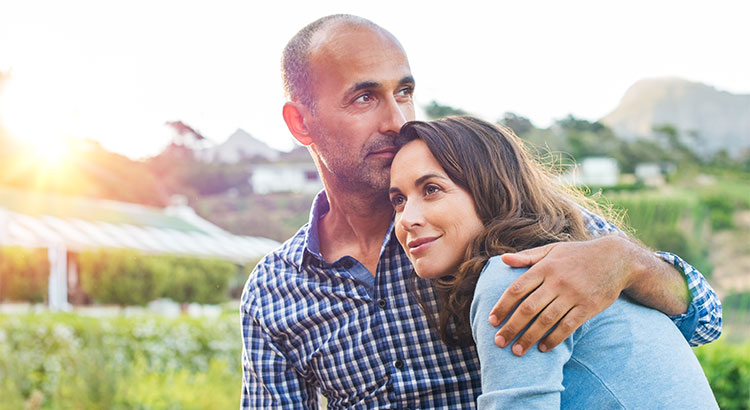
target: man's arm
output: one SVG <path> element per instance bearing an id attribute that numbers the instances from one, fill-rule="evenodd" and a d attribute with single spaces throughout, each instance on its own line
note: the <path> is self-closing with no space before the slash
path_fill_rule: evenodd
<path id="1" fill-rule="evenodd" d="M 610 224 L 594 215 L 586 215 L 594 234 L 620 233 L 582 242 L 569 242 L 553 244 L 502 257 L 505 262 L 516 267 L 533 265 L 529 271 L 509 287 L 492 310 L 489 323 L 497 324 L 518 305 L 518 309 L 498 332 L 495 341 L 500 347 L 505 347 L 536 317 L 514 345 L 513 352 L 521 356 L 545 334 L 550 333 L 539 343 L 539 350 L 546 351 L 555 347 L 583 323 L 609 306 L 623 291 L 638 302 L 671 315 L 672 319 L 691 344 L 696 345 L 713 341 L 721 334 L 721 306 L 717 296 L 699 272 L 674 255 L 663 253 L 656 254 L 629 240 Z M 522 304 L 518 303 L 528 295 Z M 682 269 L 682 275 L 676 268 Z"/>
<path id="2" fill-rule="evenodd" d="M 279 408 L 290 409 L 317 409 L 317 395 L 312 387 L 308 385 L 273 341 L 258 319 L 256 310 L 251 307 L 248 301 L 247 287 L 242 297 L 241 312 L 243 345 L 242 354 L 242 380 L 241 409 Z"/>

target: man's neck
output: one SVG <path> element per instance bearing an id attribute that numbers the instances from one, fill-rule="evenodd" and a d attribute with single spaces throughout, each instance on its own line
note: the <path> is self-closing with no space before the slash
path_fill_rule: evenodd
<path id="1" fill-rule="evenodd" d="M 331 189 L 327 185 L 326 192 L 330 206 L 330 211 L 319 221 L 319 237 L 321 254 L 325 260 L 332 262 L 344 256 L 350 256 L 356 259 L 366 267 L 374 277 L 376 272 L 381 245 L 393 217 L 393 210 L 385 192 L 353 192 Z"/>

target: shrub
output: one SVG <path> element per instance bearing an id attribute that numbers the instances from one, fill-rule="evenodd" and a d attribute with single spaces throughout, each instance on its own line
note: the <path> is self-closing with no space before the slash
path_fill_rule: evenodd
<path id="1" fill-rule="evenodd" d="M 49 275 L 49 261 L 45 249 L 30 249 L 19 247 L 0 247 L 0 301 L 26 301 L 38 303 L 46 300 Z"/>
<path id="2" fill-rule="evenodd" d="M 728 410 L 750 408 L 750 344 L 734 345 L 719 342 L 716 342 L 694 349 L 710 384 L 713 392 L 721 409 Z"/>
<path id="3" fill-rule="evenodd" d="M 180 257 L 161 257 L 168 262 L 170 269 L 167 285 L 162 295 L 177 302 L 186 303 L 216 304 L 227 300 L 229 295 L 229 288 L 230 280 L 238 270 L 235 264 L 231 262 L 215 259 Z"/>
<path id="4" fill-rule="evenodd" d="M 733 217 L 736 207 L 730 198 L 726 196 L 717 194 L 712 194 L 710 195 L 703 195 L 700 199 L 700 204 L 708 209 L 708 214 L 712 229 L 717 230 L 730 229 L 734 227 Z"/>
<path id="5" fill-rule="evenodd" d="M 169 272 L 169 265 L 161 258 L 146 256 L 134 250 L 100 250 L 96 251 L 84 251 L 79 256 L 79 268 L 81 288 L 97 302 L 124 305 L 143 305 L 157 298 L 162 294 L 167 276 Z"/>
<path id="6" fill-rule="evenodd" d="M 44 408 L 49 409 L 157 409 L 168 408 L 199 409 L 232 408 L 238 405 L 241 380 L 240 359 L 241 340 L 239 336 L 237 314 L 225 315 L 209 320 L 184 317 L 169 319 L 147 314 L 131 317 L 95 318 L 60 313 L 0 316 L 0 409 Z"/>

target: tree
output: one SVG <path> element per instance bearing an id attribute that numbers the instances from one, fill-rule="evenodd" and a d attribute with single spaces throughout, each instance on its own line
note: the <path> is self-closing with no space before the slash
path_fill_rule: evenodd
<path id="1" fill-rule="evenodd" d="M 427 115 L 430 119 L 437 119 L 449 116 L 456 115 L 465 115 L 468 113 L 461 109 L 446 105 L 442 105 L 437 102 L 433 100 L 431 103 L 424 107 L 425 111 Z"/>
<path id="2" fill-rule="evenodd" d="M 512 112 L 505 112 L 502 117 L 497 120 L 497 123 L 512 129 L 518 136 L 528 133 L 535 128 L 531 121 L 527 118 L 516 114 Z"/>

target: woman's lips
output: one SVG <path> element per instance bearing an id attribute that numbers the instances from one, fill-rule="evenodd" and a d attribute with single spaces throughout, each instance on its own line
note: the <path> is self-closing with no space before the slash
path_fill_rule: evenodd
<path id="1" fill-rule="evenodd" d="M 407 244 L 410 254 L 415 257 L 424 252 L 429 248 L 432 243 L 440 237 L 438 236 L 431 237 L 425 237 L 416 239 L 409 242 Z"/>

